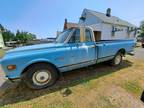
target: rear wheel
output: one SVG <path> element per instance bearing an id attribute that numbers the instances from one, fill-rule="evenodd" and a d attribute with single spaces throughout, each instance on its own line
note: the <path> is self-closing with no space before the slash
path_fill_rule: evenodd
<path id="1" fill-rule="evenodd" d="M 119 51 L 111 61 L 111 65 L 114 66 L 120 65 L 122 61 L 122 55 Z"/>
<path id="2" fill-rule="evenodd" d="M 142 48 L 144 48 L 144 44 L 142 44 Z"/>
<path id="3" fill-rule="evenodd" d="M 22 77 L 22 79 L 29 88 L 34 89 L 42 89 L 50 86 L 54 84 L 56 81 L 58 77 L 58 74 L 56 69 L 52 66 L 48 64 L 42 63 L 37 64 L 33 65 L 27 69 L 24 73 Z"/>

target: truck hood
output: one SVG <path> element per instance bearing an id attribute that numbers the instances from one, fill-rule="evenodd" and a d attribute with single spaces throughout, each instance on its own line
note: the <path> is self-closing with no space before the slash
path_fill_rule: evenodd
<path id="1" fill-rule="evenodd" d="M 7 53 L 12 53 L 23 52 L 27 51 L 38 50 L 52 48 L 56 48 L 61 47 L 65 44 L 61 43 L 47 43 L 49 44 L 44 44 L 34 45 L 21 47 L 17 48 L 7 51 Z"/>

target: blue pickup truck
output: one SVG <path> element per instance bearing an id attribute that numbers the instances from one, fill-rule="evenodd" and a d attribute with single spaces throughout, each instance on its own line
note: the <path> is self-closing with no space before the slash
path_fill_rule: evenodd
<path id="1" fill-rule="evenodd" d="M 54 84 L 57 80 L 61 73 L 91 65 L 102 62 L 107 61 L 112 65 L 115 66 L 120 64 L 124 55 L 132 52 L 134 48 L 135 44 L 135 40 L 96 40 L 96 36 L 94 33 L 93 29 L 89 27 L 84 27 L 80 26 L 82 27 L 76 27 L 65 30 L 58 36 L 55 43 L 52 43 L 36 45 L 20 47 L 12 50 L 7 51 L 6 53 L 1 54 L 0 64 L 8 79 L 13 80 L 20 79 L 25 82 L 27 86 L 33 89 L 42 89 L 50 86 Z"/>

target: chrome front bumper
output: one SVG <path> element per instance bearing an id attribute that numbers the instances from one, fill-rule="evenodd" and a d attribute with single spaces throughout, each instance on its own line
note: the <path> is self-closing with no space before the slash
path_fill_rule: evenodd
<path id="1" fill-rule="evenodd" d="M 17 82 L 22 80 L 19 78 L 13 78 L 15 79 L 7 78 L 12 82 Z"/>
<path id="2" fill-rule="evenodd" d="M 20 81 L 20 78 L 8 78 L 8 76 L 4 76 L 7 77 L 11 82 L 15 82 Z M 0 63 L 0 72 L 4 74 L 5 74 L 5 73 Z"/>
<path id="3" fill-rule="evenodd" d="M 135 54 L 133 51 L 131 52 L 129 52 L 128 55 L 134 56 Z"/>

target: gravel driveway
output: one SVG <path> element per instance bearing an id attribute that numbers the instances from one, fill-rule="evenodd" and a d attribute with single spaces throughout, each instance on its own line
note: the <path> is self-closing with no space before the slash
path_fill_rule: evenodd
<path id="1" fill-rule="evenodd" d="M 139 60 L 143 60 L 144 62 L 144 48 L 139 47 L 135 49 L 135 54 L 134 58 L 138 59 Z"/>

